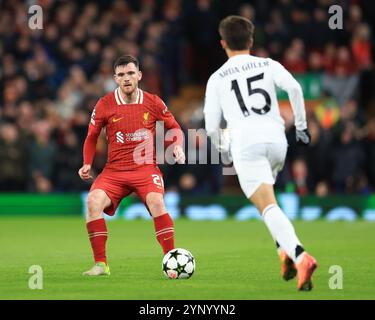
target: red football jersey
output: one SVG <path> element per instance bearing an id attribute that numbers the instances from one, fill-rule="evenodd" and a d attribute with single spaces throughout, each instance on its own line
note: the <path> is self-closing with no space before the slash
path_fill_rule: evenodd
<path id="1" fill-rule="evenodd" d="M 165 130 L 175 129 L 178 134 L 177 141 L 182 146 L 182 133 L 179 125 L 162 100 L 156 95 L 151 94 L 140 89 L 137 89 L 137 99 L 135 103 L 127 104 L 121 96 L 118 87 L 117 89 L 101 98 L 97 103 L 92 114 L 87 136 L 85 141 L 83 150 L 84 158 L 84 164 L 92 164 L 95 153 L 97 139 L 103 127 L 105 127 L 108 144 L 108 157 L 106 165 L 106 169 L 121 170 L 133 170 L 141 167 L 145 165 L 156 165 L 155 149 L 154 145 L 156 121 L 163 121 Z"/>

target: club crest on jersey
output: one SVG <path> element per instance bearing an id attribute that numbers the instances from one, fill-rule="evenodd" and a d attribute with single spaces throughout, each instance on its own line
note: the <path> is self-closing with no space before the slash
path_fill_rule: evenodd
<path id="1" fill-rule="evenodd" d="M 144 112 L 143 116 L 144 122 L 143 120 L 144 125 L 148 125 L 149 117 L 149 112 Z"/>

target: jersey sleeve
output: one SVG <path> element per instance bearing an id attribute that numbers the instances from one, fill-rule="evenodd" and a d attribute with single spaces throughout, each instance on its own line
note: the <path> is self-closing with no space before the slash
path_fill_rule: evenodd
<path id="1" fill-rule="evenodd" d="M 306 115 L 304 102 L 303 93 L 301 86 L 291 74 L 291 73 L 284 68 L 280 63 L 270 59 L 273 71 L 273 77 L 275 85 L 288 93 L 289 98 L 295 119 L 295 125 L 298 130 L 303 130 L 307 128 Z"/>
<path id="2" fill-rule="evenodd" d="M 219 97 L 217 85 L 217 82 L 213 74 L 209 79 L 206 87 L 204 107 L 205 129 L 212 142 L 218 150 L 221 150 L 222 138 L 222 131 L 220 125 L 222 118 L 222 109 L 219 101 Z"/>
<path id="3" fill-rule="evenodd" d="M 219 96 L 217 90 L 217 84 L 213 74 L 209 79 L 207 83 L 205 95 L 204 110 L 203 109 L 205 120 L 205 128 L 209 136 L 216 132 L 220 129 L 220 124 L 222 117 L 222 111 L 219 100 Z"/>
<path id="4" fill-rule="evenodd" d="M 96 146 L 97 140 L 102 128 L 106 125 L 106 117 L 105 108 L 106 106 L 104 100 L 100 99 L 97 103 L 92 113 L 90 121 L 87 135 L 84 143 L 83 150 L 83 156 L 84 164 L 92 164 L 96 150 Z"/>
<path id="5" fill-rule="evenodd" d="M 183 146 L 183 134 L 180 126 L 162 99 L 155 95 L 155 101 L 157 113 L 157 120 L 159 121 L 163 121 L 166 129 L 169 130 L 175 129 L 175 135 L 176 139 L 170 143 L 176 142 L 178 145 Z"/>

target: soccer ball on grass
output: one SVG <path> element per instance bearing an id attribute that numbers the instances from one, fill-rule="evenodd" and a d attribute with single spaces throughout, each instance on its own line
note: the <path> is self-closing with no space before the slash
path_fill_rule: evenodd
<path id="1" fill-rule="evenodd" d="M 162 269 L 165 276 L 172 279 L 186 279 L 190 278 L 193 274 L 195 270 L 195 260 L 192 254 L 188 250 L 180 248 L 176 248 L 169 251 L 164 257 L 162 263 Z"/>

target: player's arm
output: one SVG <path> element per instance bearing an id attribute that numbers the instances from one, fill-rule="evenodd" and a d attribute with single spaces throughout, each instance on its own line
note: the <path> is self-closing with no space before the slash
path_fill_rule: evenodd
<path id="1" fill-rule="evenodd" d="M 207 83 L 205 95 L 204 111 L 205 125 L 205 129 L 212 142 L 215 146 L 219 152 L 225 152 L 229 151 L 229 139 L 227 138 L 226 131 L 220 128 L 220 124 L 222 119 L 222 110 L 219 102 L 217 88 L 215 79 L 213 74 L 209 79 Z"/>
<path id="2" fill-rule="evenodd" d="M 176 120 L 173 115 L 168 109 L 164 102 L 157 96 L 155 96 L 156 101 L 157 115 L 157 119 L 164 122 L 165 128 L 168 130 L 173 130 L 171 136 L 175 139 L 170 143 L 175 143 L 175 146 L 173 150 L 173 154 L 175 159 L 177 163 L 181 164 L 185 163 L 186 157 L 183 148 L 183 134 L 180 126 Z"/>
<path id="3" fill-rule="evenodd" d="M 90 172 L 92 163 L 95 155 L 97 140 L 102 128 L 105 124 L 105 104 L 101 98 L 96 105 L 92 113 L 91 119 L 89 124 L 88 133 L 85 140 L 83 148 L 83 166 L 79 169 L 78 173 L 81 179 L 86 180 L 92 179 Z"/>
<path id="4" fill-rule="evenodd" d="M 295 119 L 296 135 L 296 139 L 298 143 L 306 145 L 310 143 L 310 136 L 307 129 L 307 125 L 305 108 L 302 88 L 293 76 L 279 63 L 275 61 L 270 59 L 272 64 L 273 72 L 273 76 L 275 84 L 280 88 L 286 91 L 288 94 L 292 109 Z"/>

